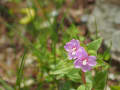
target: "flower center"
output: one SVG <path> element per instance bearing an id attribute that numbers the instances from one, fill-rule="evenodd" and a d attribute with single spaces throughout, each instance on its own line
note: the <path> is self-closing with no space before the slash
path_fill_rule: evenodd
<path id="1" fill-rule="evenodd" d="M 87 60 L 85 60 L 87 59 L 83 60 L 83 65 L 86 65 L 87 64 Z"/>
<path id="2" fill-rule="evenodd" d="M 76 51 L 76 47 L 75 47 L 71 49 L 73 50 L 71 51 Z"/>

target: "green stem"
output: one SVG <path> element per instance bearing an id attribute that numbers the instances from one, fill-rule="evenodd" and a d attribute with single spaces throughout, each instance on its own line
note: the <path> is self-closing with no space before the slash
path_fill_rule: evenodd
<path id="1" fill-rule="evenodd" d="M 54 64 L 56 67 L 56 42 L 54 41 L 53 45 L 53 49 L 54 59 Z"/>
<path id="2" fill-rule="evenodd" d="M 96 20 L 96 16 L 95 18 L 95 23 L 96 35 L 96 40 L 98 37 L 98 29 Z"/>

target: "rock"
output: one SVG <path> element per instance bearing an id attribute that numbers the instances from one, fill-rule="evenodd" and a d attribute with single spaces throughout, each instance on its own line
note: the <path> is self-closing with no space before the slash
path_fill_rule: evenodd
<path id="1" fill-rule="evenodd" d="M 120 61 L 120 0 L 96 0 L 96 5 L 91 15 L 89 16 L 88 21 L 88 28 L 91 33 L 95 33 L 96 31 L 96 27 L 95 22 L 96 20 L 98 30 L 98 34 L 102 37 L 104 38 L 104 42 L 106 46 L 109 46 L 111 41 L 112 41 L 112 50 L 111 48 L 112 58 L 119 61 Z"/>

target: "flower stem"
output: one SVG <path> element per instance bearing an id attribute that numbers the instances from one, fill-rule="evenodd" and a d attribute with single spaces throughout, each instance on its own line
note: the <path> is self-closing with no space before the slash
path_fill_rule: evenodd
<path id="1" fill-rule="evenodd" d="M 81 74 L 83 83 L 84 84 L 86 85 L 86 81 L 85 74 L 82 70 L 81 72 L 82 76 Z"/>

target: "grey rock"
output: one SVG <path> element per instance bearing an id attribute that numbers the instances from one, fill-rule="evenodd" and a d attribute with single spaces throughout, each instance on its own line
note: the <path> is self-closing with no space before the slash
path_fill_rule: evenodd
<path id="1" fill-rule="evenodd" d="M 96 5 L 91 15 L 89 16 L 88 21 L 88 28 L 90 32 L 95 34 L 96 30 L 95 20 L 97 22 L 98 34 L 102 37 L 103 37 L 105 45 L 108 46 L 109 46 L 111 41 L 112 41 L 112 50 L 111 48 L 112 58 L 119 61 L 120 61 L 120 0 L 96 0 Z"/>

